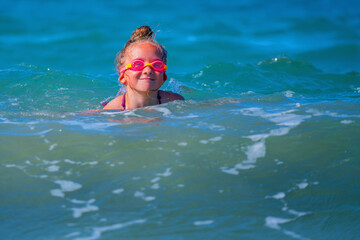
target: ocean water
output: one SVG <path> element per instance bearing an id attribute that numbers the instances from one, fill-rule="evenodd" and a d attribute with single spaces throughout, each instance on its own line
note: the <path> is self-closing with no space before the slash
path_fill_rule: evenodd
<path id="1" fill-rule="evenodd" d="M 360 8 L 357 1 L 316 0 L 312 1 L 211 1 L 82 1 L 2 0 L 0 7 L 0 239 L 274 239 L 360 239 Z M 116 95 L 120 88 L 114 68 L 114 58 L 135 28 L 146 24 L 158 30 L 156 38 L 168 51 L 168 80 L 162 88 L 182 94 L 186 100 L 130 111 L 89 113 L 85 111 L 101 108 L 101 102 Z"/>

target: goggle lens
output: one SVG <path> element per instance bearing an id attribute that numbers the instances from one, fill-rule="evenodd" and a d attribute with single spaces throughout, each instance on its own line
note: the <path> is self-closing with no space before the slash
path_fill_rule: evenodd
<path id="1" fill-rule="evenodd" d="M 131 62 L 132 63 L 125 66 L 125 67 L 121 69 L 121 73 L 125 72 L 127 70 L 139 71 L 143 69 L 147 66 L 149 66 L 153 68 L 154 70 L 159 72 L 166 71 L 167 67 L 163 62 L 159 60 L 155 60 L 149 63 L 147 63 L 144 61 L 139 59 Z"/>

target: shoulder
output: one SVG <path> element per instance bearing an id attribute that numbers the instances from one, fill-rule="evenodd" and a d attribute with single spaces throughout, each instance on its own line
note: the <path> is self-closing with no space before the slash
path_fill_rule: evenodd
<path id="1" fill-rule="evenodd" d="M 123 99 L 123 95 L 119 95 L 121 96 L 118 96 L 109 102 L 103 109 L 108 110 L 123 109 L 122 103 Z"/>
<path id="2" fill-rule="evenodd" d="M 168 91 L 165 91 L 159 90 L 159 93 L 161 98 L 161 102 L 164 103 L 173 101 L 178 100 L 185 100 L 184 97 L 179 94 Z"/>

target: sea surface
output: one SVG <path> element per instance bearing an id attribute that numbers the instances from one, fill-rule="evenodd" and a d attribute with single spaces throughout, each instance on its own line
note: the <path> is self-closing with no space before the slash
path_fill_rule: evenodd
<path id="1" fill-rule="evenodd" d="M 356 0 L 270 1 L 262 0 L 144 1 L 1 0 L 0 8 L 0 239 L 46 239 L 83 240 L 108 239 L 360 239 L 360 5 Z M 88 110 L 101 109 L 101 102 L 115 96 L 121 89 L 114 66 L 115 57 L 135 29 L 142 25 L 150 25 L 157 33 L 156 38 L 168 51 L 168 80 L 161 89 L 180 93 L 186 100 L 128 111 L 89 112 Z"/>

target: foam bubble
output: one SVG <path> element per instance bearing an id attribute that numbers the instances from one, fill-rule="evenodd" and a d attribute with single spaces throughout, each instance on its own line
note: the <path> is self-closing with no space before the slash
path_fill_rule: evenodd
<path id="1" fill-rule="evenodd" d="M 119 194 L 125 191 L 124 190 L 123 188 L 118 188 L 120 189 L 116 189 L 111 192 L 115 194 Z"/>
<path id="2" fill-rule="evenodd" d="M 217 141 L 221 141 L 222 140 L 222 136 L 219 136 L 211 138 L 208 140 L 214 142 Z"/>
<path id="3" fill-rule="evenodd" d="M 214 137 L 207 140 L 200 140 L 199 142 L 203 144 L 208 144 L 206 143 L 220 141 L 222 140 L 222 136 L 216 136 L 218 137 Z"/>
<path id="4" fill-rule="evenodd" d="M 71 208 L 72 211 L 73 209 L 73 216 L 74 218 L 78 218 L 82 216 L 85 213 L 90 212 L 97 211 L 100 209 L 97 206 L 88 204 L 84 207 L 80 208 Z"/>
<path id="5" fill-rule="evenodd" d="M 209 225 L 215 222 L 213 221 L 215 220 L 205 220 L 203 221 L 196 221 L 192 223 L 196 226 L 198 226 Z"/>
<path id="6" fill-rule="evenodd" d="M 225 173 L 233 175 L 238 175 L 239 173 L 239 171 L 235 168 L 225 169 L 227 168 L 221 168 L 221 170 Z"/>
<path id="7" fill-rule="evenodd" d="M 68 234 L 64 237 L 66 238 L 70 238 L 73 237 L 78 236 L 82 233 L 80 232 L 73 232 Z"/>
<path id="8" fill-rule="evenodd" d="M 305 189 L 309 184 L 306 182 L 301 183 L 297 184 L 298 188 L 301 189 Z"/>
<path id="9" fill-rule="evenodd" d="M 285 163 L 277 159 L 273 160 L 275 161 L 277 165 L 280 165 Z"/>
<path id="10" fill-rule="evenodd" d="M 239 163 L 235 165 L 235 167 L 236 169 L 245 170 L 253 168 L 255 168 L 255 165 L 251 164 L 247 164 Z"/>
<path id="11" fill-rule="evenodd" d="M 160 180 L 162 178 L 158 177 L 156 177 L 150 181 L 152 182 L 150 183 L 154 183 Z"/>
<path id="12" fill-rule="evenodd" d="M 342 120 L 341 123 L 344 124 L 350 124 L 354 122 L 355 121 L 349 120 Z"/>
<path id="13" fill-rule="evenodd" d="M 137 190 L 134 194 L 134 197 L 141 198 L 145 201 L 151 201 L 155 200 L 155 197 L 151 196 L 146 196 L 145 193 L 138 191 Z"/>
<path id="14" fill-rule="evenodd" d="M 289 209 L 288 211 L 289 213 L 298 217 L 301 217 L 306 215 L 310 213 L 308 212 L 300 212 L 295 210 Z"/>
<path id="15" fill-rule="evenodd" d="M 151 196 L 147 196 L 142 199 L 145 201 L 152 201 L 156 199 L 155 197 Z"/>
<path id="16" fill-rule="evenodd" d="M 287 219 L 275 217 L 269 216 L 267 217 L 266 217 L 265 221 L 265 225 L 270 228 L 275 229 L 280 229 L 280 224 L 288 223 L 289 222 L 293 220 L 291 219 Z"/>
<path id="17" fill-rule="evenodd" d="M 155 106 L 157 107 L 153 107 L 153 108 L 162 113 L 163 113 L 163 116 L 167 116 L 171 115 L 172 112 L 168 109 L 163 107 Z"/>
<path id="18" fill-rule="evenodd" d="M 56 142 L 55 144 L 53 144 L 49 147 L 49 151 L 51 151 L 57 146 Z"/>
<path id="19" fill-rule="evenodd" d="M 188 145 L 187 142 L 180 142 L 179 141 L 178 146 L 187 146 Z"/>
<path id="20" fill-rule="evenodd" d="M 248 157 L 248 159 L 243 163 L 255 163 L 258 158 L 266 156 L 265 155 L 265 145 L 264 141 L 260 141 L 248 147 L 246 153 Z"/>
<path id="21" fill-rule="evenodd" d="M 108 231 L 112 231 L 124 228 L 132 225 L 137 224 L 145 223 L 147 221 L 144 219 L 138 219 L 140 220 L 135 220 L 123 223 L 120 223 L 108 226 L 98 227 L 94 227 L 93 230 L 92 235 L 88 237 L 85 237 L 77 238 L 74 240 L 93 240 L 98 239 L 101 237 L 102 233 Z"/>
<path id="22" fill-rule="evenodd" d="M 269 134 L 257 134 L 255 135 L 251 135 L 246 137 L 250 139 L 253 141 L 259 141 L 265 139 L 271 135 Z"/>
<path id="23" fill-rule="evenodd" d="M 75 126 L 79 126 L 83 128 L 85 130 L 93 130 L 100 131 L 113 126 L 117 126 L 121 124 L 120 123 L 112 122 L 97 122 L 93 123 L 87 122 L 73 121 L 69 120 L 61 121 L 61 123 L 65 125 Z"/>
<path id="24" fill-rule="evenodd" d="M 173 174 L 172 173 L 171 170 L 170 172 L 171 168 L 167 168 L 165 172 L 163 173 L 157 173 L 156 175 L 158 176 L 167 177 Z"/>
<path id="25" fill-rule="evenodd" d="M 5 164 L 5 167 L 9 168 L 16 167 L 18 167 L 14 164 Z"/>
<path id="26" fill-rule="evenodd" d="M 291 91 L 292 90 L 288 90 L 284 92 L 283 92 L 286 97 L 290 98 L 294 96 L 295 92 Z"/>
<path id="27" fill-rule="evenodd" d="M 53 166 L 49 166 L 47 169 L 47 171 L 51 172 L 55 172 L 59 170 L 60 168 L 60 167 L 56 165 L 51 165 Z"/>
<path id="28" fill-rule="evenodd" d="M 270 198 L 277 199 L 282 199 L 286 196 L 284 192 L 280 192 L 272 196 L 270 196 Z"/>
<path id="29" fill-rule="evenodd" d="M 50 189 L 50 194 L 55 197 L 64 197 L 65 196 L 62 190 L 60 189 L 52 189 L 51 191 Z"/>
<path id="30" fill-rule="evenodd" d="M 64 180 L 58 180 L 56 181 L 55 182 L 55 183 L 60 185 L 61 191 L 66 192 L 76 191 L 77 190 L 81 188 L 82 186 L 81 184 L 70 181 Z"/>
<path id="31" fill-rule="evenodd" d="M 157 183 L 156 183 L 152 185 L 151 188 L 152 189 L 159 189 L 160 187 L 161 186 Z"/>

